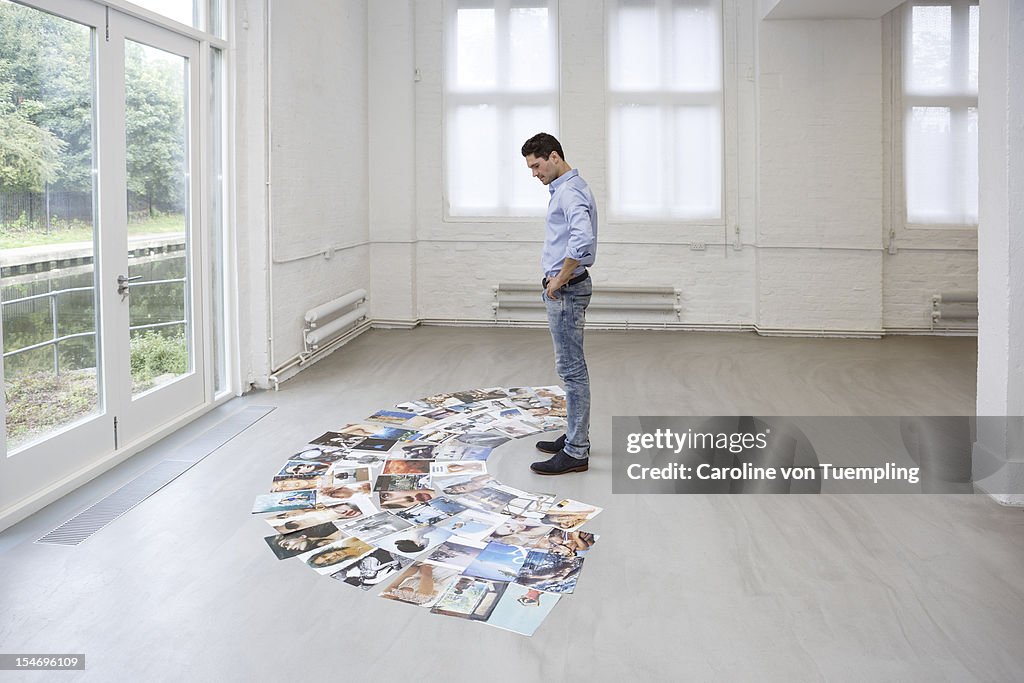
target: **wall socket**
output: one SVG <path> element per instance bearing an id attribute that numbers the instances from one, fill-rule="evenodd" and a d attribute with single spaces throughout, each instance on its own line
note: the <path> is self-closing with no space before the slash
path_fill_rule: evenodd
<path id="1" fill-rule="evenodd" d="M 691 251 L 702 251 L 706 250 L 706 242 L 691 242 L 690 247 Z"/>

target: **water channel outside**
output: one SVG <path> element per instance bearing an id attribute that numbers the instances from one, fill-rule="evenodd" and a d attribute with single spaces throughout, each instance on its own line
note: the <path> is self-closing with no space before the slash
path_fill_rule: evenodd
<path id="1" fill-rule="evenodd" d="M 0 271 L 0 300 L 3 304 L 3 337 L 7 448 L 8 453 L 40 437 L 102 410 L 102 394 L 97 381 L 96 316 L 94 301 L 94 270 L 91 245 L 69 244 L 29 250 L 5 250 Z M 140 393 L 188 370 L 189 356 L 185 340 L 185 274 L 184 239 L 180 234 L 134 236 L 130 243 L 129 276 L 142 276 L 132 284 L 130 314 L 133 394 Z"/>

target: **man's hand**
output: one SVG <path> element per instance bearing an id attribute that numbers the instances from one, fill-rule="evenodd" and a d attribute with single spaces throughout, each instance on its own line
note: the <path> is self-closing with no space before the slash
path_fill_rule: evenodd
<path id="1" fill-rule="evenodd" d="M 564 281 L 558 276 L 549 279 L 546 292 L 548 297 L 551 299 L 558 299 L 557 292 L 564 284 Z"/>
<path id="2" fill-rule="evenodd" d="M 579 263 L 577 260 L 566 257 L 559 272 L 548 280 L 546 292 L 548 297 L 552 299 L 557 299 L 556 293 L 562 287 L 572 278 L 572 275 Z"/>

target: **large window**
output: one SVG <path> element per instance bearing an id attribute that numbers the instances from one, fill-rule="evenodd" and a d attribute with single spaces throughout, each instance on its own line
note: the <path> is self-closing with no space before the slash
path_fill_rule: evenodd
<path id="1" fill-rule="evenodd" d="M 946 226 L 959 227 L 977 225 L 978 207 L 978 4 L 969 0 L 954 0 L 945 2 L 914 2 L 905 9 L 903 38 L 902 111 L 904 122 L 904 182 L 906 198 L 906 221 L 909 225 Z"/>
<path id="2" fill-rule="evenodd" d="M 613 218 L 699 221 L 722 219 L 723 95 L 722 18 L 719 0 L 608 0 L 609 173 L 610 213 Z"/>
<path id="3" fill-rule="evenodd" d="M 546 193 L 542 193 L 526 168 L 519 150 L 523 142 L 538 131 L 558 135 L 558 64 L 556 3 L 552 0 L 448 0 L 447 5 L 445 93 L 446 149 L 446 191 L 447 211 L 449 216 L 510 216 L 543 214 L 546 204 Z"/>

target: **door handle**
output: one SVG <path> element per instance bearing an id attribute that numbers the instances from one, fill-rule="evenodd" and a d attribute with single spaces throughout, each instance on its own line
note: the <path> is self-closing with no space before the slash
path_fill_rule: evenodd
<path id="1" fill-rule="evenodd" d="M 142 275 L 133 276 L 119 275 L 117 279 L 118 286 L 117 293 L 121 295 L 122 301 L 129 295 L 129 288 L 128 283 L 135 280 L 142 279 Z"/>

